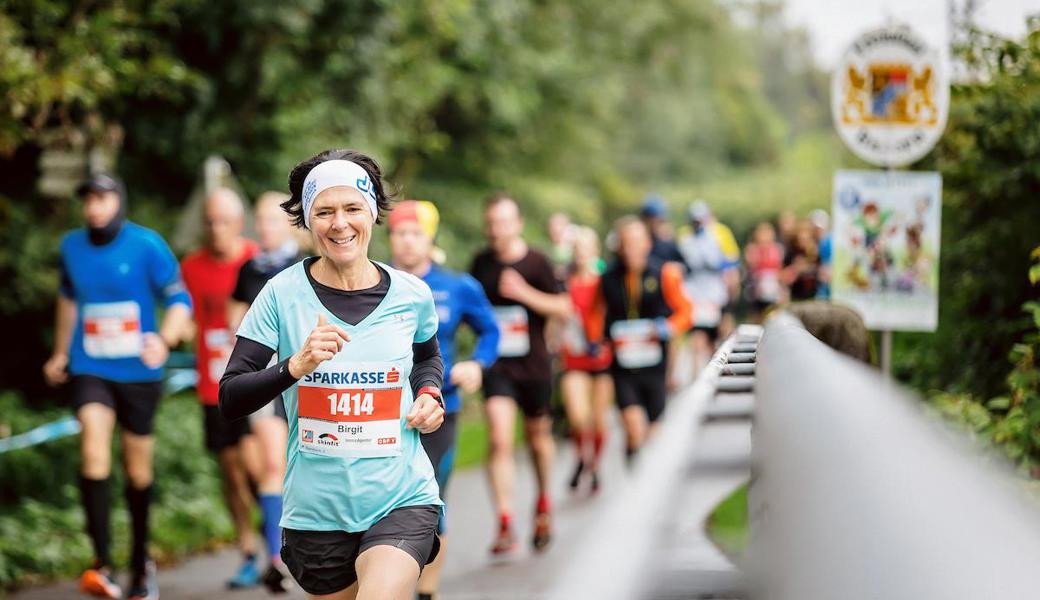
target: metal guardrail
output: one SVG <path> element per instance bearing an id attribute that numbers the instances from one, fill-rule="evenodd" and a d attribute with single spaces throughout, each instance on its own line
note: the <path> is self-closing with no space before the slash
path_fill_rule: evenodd
<path id="1" fill-rule="evenodd" d="M 1035 599 L 1040 595 L 1040 509 L 1026 498 L 1021 483 L 924 411 L 921 402 L 860 363 L 834 352 L 788 318 L 769 323 L 758 352 L 752 482 L 749 502 L 752 530 L 749 560 L 759 598 L 774 600 L 864 600 Z"/>
<path id="2" fill-rule="evenodd" d="M 727 379 L 728 358 L 735 344 L 756 341 L 761 334 L 760 327 L 742 325 L 735 334 L 725 341 L 692 385 L 673 397 L 657 433 L 640 451 L 639 463 L 623 487 L 612 492 L 610 502 L 600 511 L 579 555 L 568 558 L 570 562 L 544 597 L 562 600 L 593 598 L 600 600 L 630 600 L 640 597 L 653 582 L 648 580 L 647 561 L 651 558 L 660 533 L 660 515 L 667 510 L 698 437 L 700 423 L 720 384 Z M 754 368 L 750 362 L 744 362 L 741 371 L 750 375 Z"/>

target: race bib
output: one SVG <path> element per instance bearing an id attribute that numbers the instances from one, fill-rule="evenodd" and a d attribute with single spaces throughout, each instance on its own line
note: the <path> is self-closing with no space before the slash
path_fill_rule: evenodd
<path id="1" fill-rule="evenodd" d="M 657 337 L 655 322 L 649 319 L 639 319 L 614 322 L 611 327 L 611 337 L 614 341 L 615 347 L 615 355 L 619 364 L 622 368 L 631 369 L 651 367 L 660 364 L 663 358 L 662 346 Z"/>
<path id="2" fill-rule="evenodd" d="M 775 302 L 779 299 L 781 288 L 779 278 L 779 274 L 775 272 L 765 272 L 759 274 L 756 289 L 759 300 L 765 302 Z"/>
<path id="3" fill-rule="evenodd" d="M 82 313 L 84 322 L 84 348 L 86 355 L 92 358 L 110 359 L 136 357 L 140 356 L 143 346 L 140 318 L 140 307 L 135 301 L 84 304 Z"/>
<path id="4" fill-rule="evenodd" d="M 398 363 L 362 363 L 333 360 L 325 362 L 314 372 L 303 377 L 298 384 L 298 426 L 300 450 L 307 453 L 350 458 L 385 457 L 401 455 L 401 404 L 403 385 L 403 370 Z"/>
<path id="5" fill-rule="evenodd" d="M 204 335 L 207 357 L 208 378 L 215 383 L 219 382 L 227 366 L 233 346 L 231 332 L 226 329 L 213 329 L 205 331 Z"/>
<path id="6" fill-rule="evenodd" d="M 721 318 L 721 309 L 717 304 L 706 302 L 698 302 L 694 308 L 694 325 L 702 327 L 715 327 L 719 325 Z"/>
<path id="7" fill-rule="evenodd" d="M 516 305 L 512 306 L 499 306 L 493 307 L 496 321 L 499 327 L 500 333 L 498 352 L 500 357 L 519 357 L 526 356 L 530 350 L 529 323 L 526 309 L 522 306 Z"/>
<path id="8" fill-rule="evenodd" d="M 567 320 L 563 333 L 563 342 L 567 352 L 574 356 L 585 356 L 589 350 L 583 325 L 577 317 L 573 316 Z"/>

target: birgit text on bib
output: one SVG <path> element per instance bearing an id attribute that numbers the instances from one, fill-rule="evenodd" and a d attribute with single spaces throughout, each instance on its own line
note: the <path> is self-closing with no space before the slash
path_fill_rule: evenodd
<path id="1" fill-rule="evenodd" d="M 386 457 L 401 455 L 401 403 L 403 386 L 406 382 L 400 364 L 387 362 L 356 362 L 338 361 L 334 358 L 321 364 L 318 370 L 303 377 L 298 384 L 299 442 L 301 452 L 351 458 Z"/>
<path id="2" fill-rule="evenodd" d="M 500 335 L 498 349 L 500 357 L 519 357 L 526 356 L 530 350 L 529 325 L 527 311 L 523 306 L 515 305 L 511 306 L 497 306 L 493 307 L 496 322 L 500 331 Z"/>
<path id="3" fill-rule="evenodd" d="M 85 354 L 92 358 L 105 358 L 110 359 L 135 357 L 140 356 L 143 345 L 139 305 L 132 300 L 122 302 L 98 303 L 85 303 L 82 309 L 84 333 L 83 340 Z"/>
<path id="4" fill-rule="evenodd" d="M 615 355 L 619 365 L 623 368 L 630 369 L 652 367 L 660 364 L 663 358 L 662 346 L 657 337 L 655 322 L 649 319 L 618 321 L 612 324 L 610 333 L 615 345 Z"/>

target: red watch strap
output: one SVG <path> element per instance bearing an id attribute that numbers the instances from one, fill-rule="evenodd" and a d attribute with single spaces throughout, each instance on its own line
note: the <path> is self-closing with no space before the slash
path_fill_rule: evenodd
<path id="1" fill-rule="evenodd" d="M 431 386 L 425 386 L 418 389 L 416 397 L 420 396 L 424 394 L 428 394 L 434 397 L 443 408 L 444 403 L 441 390 L 439 388 Z"/>

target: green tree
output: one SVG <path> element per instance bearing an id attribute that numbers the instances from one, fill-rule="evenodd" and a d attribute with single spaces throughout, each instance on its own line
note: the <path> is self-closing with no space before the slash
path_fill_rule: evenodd
<path id="1" fill-rule="evenodd" d="M 1029 252 L 1040 241 L 1036 225 L 1040 220 L 1040 203 L 1035 202 L 1040 188 L 1040 133 L 1034 125 L 1040 113 L 1040 20 L 1029 21 L 1029 32 L 1023 41 L 1005 40 L 975 32 L 959 54 L 982 78 L 953 86 L 949 124 L 941 143 L 927 166 L 940 169 L 944 179 L 939 329 L 934 334 L 901 336 L 896 374 L 920 388 L 970 392 L 981 397 L 993 397 L 1003 391 L 1007 353 L 1030 327 L 1032 320 L 1021 312 L 1022 304 L 1037 297 L 1037 292 L 1022 275 L 1029 269 Z"/>
<path id="2" fill-rule="evenodd" d="M 284 188 L 286 172 L 301 158 L 328 147 L 353 146 L 377 156 L 398 187 L 446 203 L 446 237 L 471 242 L 477 230 L 473 209 L 488 190 L 508 186 L 522 193 L 533 222 L 556 206 L 567 205 L 591 224 L 601 226 L 633 203 L 659 179 L 695 177 L 720 167 L 759 164 L 776 158 L 784 126 L 765 94 L 753 53 L 727 11 L 714 1 L 659 0 L 635 4 L 581 0 L 547 3 L 534 0 L 301 0 L 289 3 L 187 0 L 72 2 L 68 0 L 11 0 L 0 9 L 0 170 L 14 175 L 0 183 L 0 276 L 16 283 L 21 293 L 0 303 L 0 322 L 32 340 L 45 330 L 56 282 L 53 269 L 58 233 L 78 221 L 74 203 L 40 197 L 35 190 L 41 154 L 59 148 L 82 149 L 119 142 L 118 169 L 129 185 L 132 217 L 167 232 L 195 184 L 203 159 L 214 152 L 228 159 L 250 197 L 270 188 Z M 44 354 L 42 340 L 10 371 L 22 383 Z"/>

